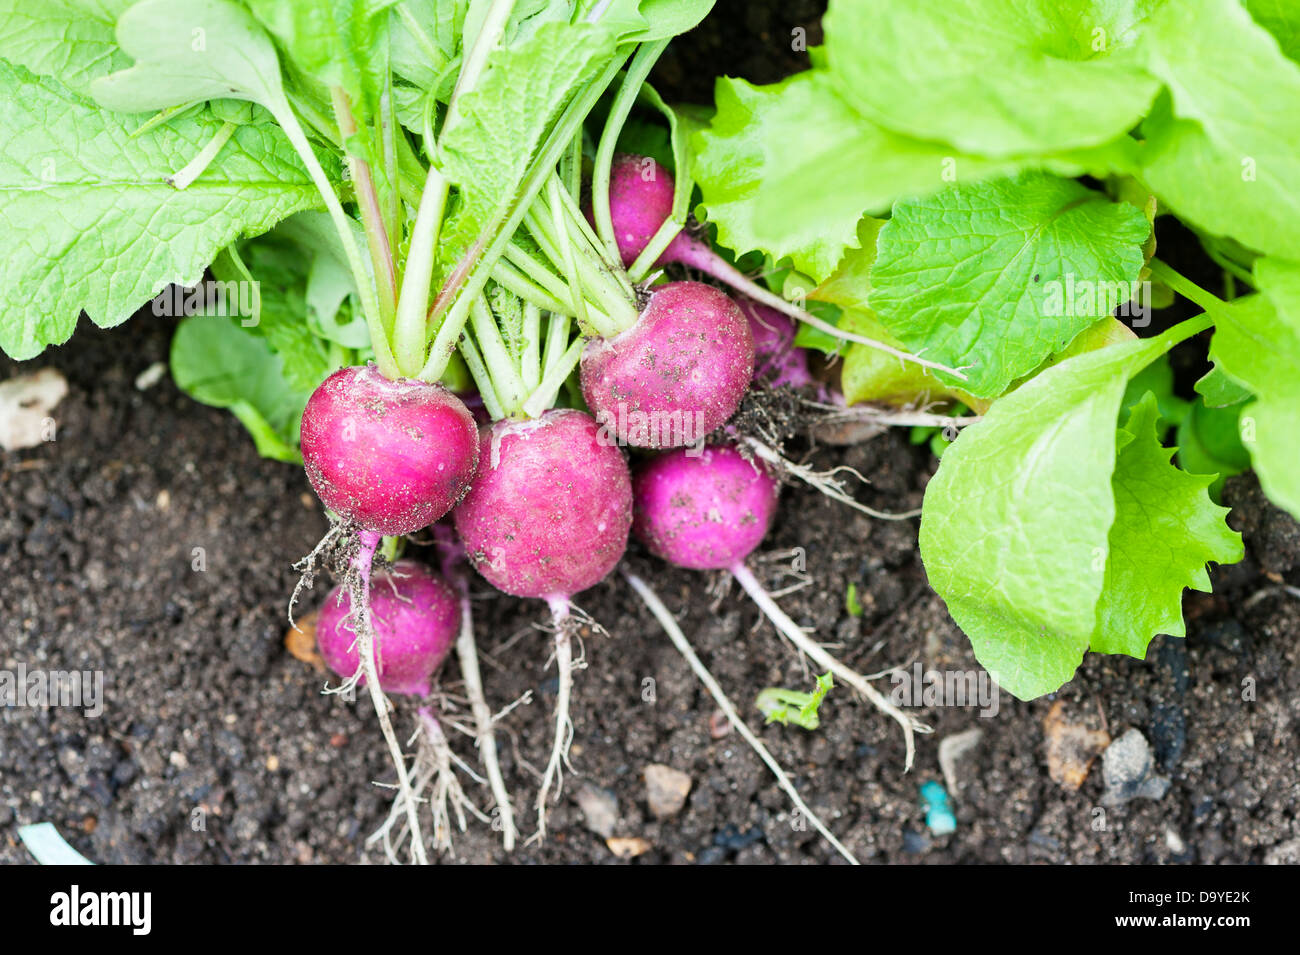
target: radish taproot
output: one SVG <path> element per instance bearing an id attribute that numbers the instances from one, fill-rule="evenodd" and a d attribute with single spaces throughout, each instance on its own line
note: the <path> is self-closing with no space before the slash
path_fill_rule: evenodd
<path id="1" fill-rule="evenodd" d="M 724 292 L 702 283 L 683 281 L 650 288 L 648 301 L 635 324 L 615 337 L 590 339 L 582 355 L 580 373 L 583 396 L 598 420 L 628 445 L 655 449 L 680 447 L 698 442 L 732 417 L 753 378 L 754 346 L 750 327 L 739 307 Z"/>
<path id="2" fill-rule="evenodd" d="M 536 801 L 539 835 L 545 831 L 545 809 L 550 786 L 567 760 L 567 746 L 571 733 L 568 711 L 573 679 L 572 635 L 576 625 L 570 609 L 573 596 L 606 578 L 624 555 L 632 519 L 632 485 L 623 452 L 607 439 L 591 415 L 572 409 L 553 409 L 532 420 L 500 419 L 482 434 L 477 478 L 467 497 L 453 510 L 453 522 L 471 563 L 497 589 L 515 596 L 545 599 L 550 609 L 555 629 L 554 650 L 558 674 L 554 744 Z"/>
<path id="3" fill-rule="evenodd" d="M 680 449 L 655 456 L 639 467 L 633 479 L 634 514 L 633 533 L 653 554 L 679 567 L 730 571 L 775 627 L 823 670 L 829 670 L 901 725 L 906 743 L 906 767 L 910 769 L 914 758 L 914 732 L 928 730 L 896 707 L 858 673 L 834 658 L 784 613 L 744 563 L 768 532 L 776 510 L 778 485 L 762 461 L 748 459 L 732 446 L 715 446 L 697 455 Z"/>

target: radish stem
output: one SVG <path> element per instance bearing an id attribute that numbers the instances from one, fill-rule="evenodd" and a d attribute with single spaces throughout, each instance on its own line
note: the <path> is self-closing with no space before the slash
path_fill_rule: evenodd
<path id="1" fill-rule="evenodd" d="M 756 300 L 838 339 L 866 346 L 893 355 L 901 360 L 946 373 L 964 381 L 968 377 L 961 371 L 902 350 L 868 337 L 845 331 L 823 320 L 757 284 L 719 256 L 705 244 L 696 240 L 685 244 L 678 260 L 683 264 L 703 272 Z"/>
<path id="2" fill-rule="evenodd" d="M 621 263 L 621 256 L 611 216 L 609 197 L 610 170 L 619 135 L 651 69 L 668 44 L 668 37 L 652 42 L 642 44 L 629 64 L 621 86 L 612 103 L 599 143 L 594 163 L 592 183 L 592 207 L 596 230 L 608 261 L 612 263 Z"/>
<path id="3" fill-rule="evenodd" d="M 234 133 L 237 124 L 226 122 L 195 157 L 180 170 L 164 180 L 176 190 L 183 190 L 191 184 L 205 171 Z"/>
<path id="4" fill-rule="evenodd" d="M 386 331 L 390 329 L 396 305 L 396 274 L 391 242 L 385 223 L 372 171 L 367 161 L 347 152 L 358 204 L 370 251 L 376 283 L 380 313 Z M 331 87 L 331 98 L 341 137 L 346 150 L 347 140 L 358 133 L 358 129 L 347 93 L 339 87 Z"/>

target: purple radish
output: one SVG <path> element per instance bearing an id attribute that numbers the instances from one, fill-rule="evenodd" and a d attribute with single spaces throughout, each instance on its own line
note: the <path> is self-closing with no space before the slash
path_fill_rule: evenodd
<path id="1" fill-rule="evenodd" d="M 628 154 L 617 154 L 611 164 L 609 184 L 610 208 L 623 267 L 630 267 L 672 212 L 675 185 L 673 175 L 652 158 Z M 696 241 L 684 233 L 678 233 L 656 263 L 681 262 L 691 255 L 690 243 Z M 588 207 L 587 218 L 594 224 L 594 219 Z"/>
<path id="2" fill-rule="evenodd" d="M 652 553 L 676 565 L 697 570 L 727 569 L 749 557 L 766 535 L 776 512 L 780 486 L 760 462 L 746 460 L 735 447 L 721 445 L 706 447 L 697 458 L 678 451 L 657 456 L 636 472 L 633 481 L 634 510 L 633 533 Z"/>
<path id="3" fill-rule="evenodd" d="M 754 382 L 774 388 L 785 386 L 798 389 L 816 383 L 809 370 L 805 350 L 795 345 L 796 328 L 793 320 L 781 312 L 742 296 L 737 298 L 737 303 L 749 323 L 755 347 L 755 361 Z"/>
<path id="4" fill-rule="evenodd" d="M 611 220 L 620 256 L 626 267 L 635 262 L 655 234 L 671 214 L 674 178 L 670 172 L 650 157 L 618 153 L 611 163 L 609 196 Z M 886 343 L 839 329 L 757 284 L 716 253 L 706 241 L 682 231 L 675 237 L 656 261 L 655 265 L 680 264 L 711 276 L 734 290 L 767 306 L 843 340 L 865 345 L 925 367 L 946 371 L 963 380 L 967 377 L 959 371 L 903 351 Z"/>
<path id="5" fill-rule="evenodd" d="M 371 581 L 370 607 L 380 687 L 384 692 L 423 697 L 431 693 L 431 676 L 440 668 L 454 645 L 460 622 L 460 607 L 456 594 L 443 580 L 414 560 L 399 560 L 388 570 L 375 573 Z M 330 592 L 317 620 L 317 637 L 320 654 L 330 669 L 345 679 L 357 674 L 360 667 L 351 596 L 342 585 Z M 364 684 L 364 675 L 357 682 Z"/>
<path id="6" fill-rule="evenodd" d="M 910 769 L 914 756 L 914 732 L 920 727 L 879 693 L 863 676 L 834 658 L 784 613 L 744 563 L 768 531 L 776 509 L 777 485 L 760 460 L 749 461 L 734 447 L 717 446 L 696 455 L 680 449 L 658 455 L 639 468 L 633 479 L 634 513 L 633 533 L 653 554 L 675 565 L 692 569 L 729 571 L 781 633 L 818 665 L 851 686 L 903 726 L 907 750 L 906 766 Z"/>
<path id="7" fill-rule="evenodd" d="M 546 599 L 555 625 L 554 645 L 559 681 L 556 704 L 555 741 L 536 801 L 539 831 L 544 833 L 546 800 L 552 782 L 566 758 L 573 668 L 571 638 L 575 623 L 570 612 L 571 597 L 604 579 L 623 556 L 632 519 L 632 492 L 629 472 L 621 450 L 609 440 L 589 414 L 571 409 L 551 409 L 535 420 L 499 420 L 482 435 L 478 475 L 470 492 L 453 512 L 454 524 L 472 564 L 497 589 L 516 596 Z"/>
<path id="8" fill-rule="evenodd" d="M 675 282 L 653 288 L 636 324 L 610 339 L 591 339 L 582 354 L 580 376 L 584 398 L 600 422 L 626 444 L 649 448 L 673 448 L 695 443 L 726 422 L 738 407 L 753 377 L 754 345 L 748 322 L 735 302 L 715 287 L 695 282 Z"/>
<path id="9" fill-rule="evenodd" d="M 300 437 L 305 470 L 314 490 L 327 508 L 358 528 L 359 544 L 352 557 L 346 585 L 358 660 L 398 775 L 399 801 L 404 807 L 415 861 L 427 862 L 405 758 L 394 732 L 379 673 L 370 588 L 372 561 L 382 535 L 400 535 L 419 530 L 446 514 L 467 490 L 477 464 L 477 428 L 467 407 L 443 386 L 405 379 L 389 380 L 372 365 L 339 369 L 318 386 L 304 409 Z M 416 692 L 422 684 L 401 678 L 402 692 Z M 357 670 L 343 684 L 355 686 Z"/>
<path id="10" fill-rule="evenodd" d="M 566 602 L 571 596 L 603 580 L 623 556 L 631 520 L 631 488 L 627 466 L 621 451 L 606 439 L 591 416 L 573 409 L 554 409 L 533 420 L 502 419 L 482 434 L 478 476 L 471 491 L 453 512 L 455 526 L 473 566 L 497 589 L 515 596 Z"/>
<path id="11" fill-rule="evenodd" d="M 367 530 L 383 535 L 400 535 L 422 529 L 448 512 L 466 492 L 477 464 L 477 428 L 470 410 L 444 386 L 407 379 L 389 380 L 374 365 L 344 368 L 330 375 L 310 397 L 302 417 L 301 442 L 305 470 L 315 492 L 328 509 Z"/>

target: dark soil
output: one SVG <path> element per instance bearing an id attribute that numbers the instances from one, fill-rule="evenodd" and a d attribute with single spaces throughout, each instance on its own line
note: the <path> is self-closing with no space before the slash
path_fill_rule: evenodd
<path id="1" fill-rule="evenodd" d="M 106 332 L 88 328 L 35 363 L 63 370 L 73 390 L 58 410 L 59 439 L 41 448 L 5 456 L 0 474 L 0 668 L 103 670 L 107 706 L 98 720 L 73 709 L 0 708 L 0 862 L 25 861 L 16 825 L 52 820 L 85 855 L 99 862 L 350 862 L 367 857 L 361 843 L 384 817 L 387 793 L 371 783 L 392 778 L 369 705 L 319 695 L 323 677 L 282 647 L 294 561 L 314 546 L 326 525 L 299 468 L 260 459 L 233 416 L 192 403 L 166 381 L 141 394 L 133 377 L 166 353 L 169 328 L 140 317 L 129 328 Z M 902 775 L 903 746 L 895 724 L 836 690 L 824 706 L 820 732 L 771 727 L 762 732 L 812 805 L 861 858 L 885 862 L 1019 861 L 1252 862 L 1300 835 L 1296 815 L 1300 602 L 1277 586 L 1300 573 L 1300 528 L 1265 502 L 1252 477 L 1231 481 L 1227 493 L 1250 550 L 1245 563 L 1216 573 L 1216 594 L 1187 597 L 1188 640 L 1158 639 L 1147 661 L 1092 656 L 1062 695 L 1082 722 L 1102 713 L 1113 737 L 1134 726 L 1150 739 L 1174 785 L 1164 799 L 1106 809 L 1106 830 L 1093 830 L 1103 788 L 1098 765 L 1077 794 L 1063 790 L 1046 774 L 1042 722 L 1052 700 L 1018 703 L 1003 696 L 995 718 L 955 708 L 922 711 L 936 735 L 922 738 L 915 772 Z M 521 849 L 515 861 L 604 862 L 614 859 L 570 799 L 584 783 L 611 790 L 620 805 L 616 834 L 648 840 L 644 862 L 829 862 L 836 857 L 813 832 L 792 829 L 787 799 L 739 737 L 710 738 L 714 705 L 626 585 L 615 579 L 582 596 L 582 606 L 611 633 L 585 639 L 588 668 L 577 676 L 574 761 L 583 778 L 568 779 L 545 846 Z M 926 668 L 976 670 L 969 647 L 925 582 L 915 547 L 915 522 L 872 521 L 802 488 L 791 488 L 766 551 L 787 556 L 758 565 L 773 589 L 793 583 L 789 550 L 803 548 L 810 584 L 781 602 L 865 673 L 918 659 Z M 713 598 L 702 575 L 668 570 L 634 551 L 630 565 L 657 587 L 721 682 L 746 710 L 760 687 L 809 685 L 794 657 L 737 591 Z M 506 775 L 530 832 L 534 776 L 549 747 L 553 674 L 544 672 L 543 606 L 485 594 L 477 604 L 488 691 L 499 706 L 532 689 L 536 700 L 507 719 Z M 934 462 L 896 433 L 844 451 L 821 451 L 815 460 L 851 464 L 871 479 L 861 497 L 879 509 L 917 507 Z M 918 799 L 919 783 L 938 777 L 937 740 L 976 725 L 985 731 L 978 750 L 959 765 L 955 836 L 930 837 Z M 694 784 L 684 812 L 663 822 L 649 816 L 641 772 L 655 761 L 689 772 Z M 494 832 L 477 825 L 456 840 L 462 861 L 504 860 Z M 849 617 L 844 592 L 854 582 L 865 613 Z M 452 664 L 444 689 L 454 695 L 458 676 Z M 198 547 L 205 548 L 206 570 L 193 569 Z M 1256 699 L 1242 701 L 1248 678 Z"/>
<path id="2" fill-rule="evenodd" d="M 58 439 L 42 448 L 0 456 L 0 668 L 100 670 L 105 676 L 105 713 L 93 720 L 74 709 L 0 708 L 0 862 L 31 861 L 16 837 L 16 826 L 48 820 L 96 862 L 381 862 L 363 841 L 386 816 L 392 774 L 370 705 L 320 695 L 324 677 L 283 648 L 294 561 L 311 550 L 327 526 L 299 468 L 259 459 L 248 436 L 230 414 L 194 404 L 165 380 L 141 393 L 134 376 L 167 354 L 170 326 L 144 316 L 112 332 L 82 326 L 74 340 L 21 368 L 57 367 L 72 389 L 57 411 Z M 1248 545 L 1246 561 L 1215 573 L 1215 594 L 1187 596 L 1188 639 L 1157 638 L 1146 661 L 1092 656 L 1060 695 L 1071 718 L 1119 736 L 1133 726 L 1150 740 L 1171 787 L 1163 799 L 1103 807 L 1100 761 L 1076 793 L 1047 776 L 1043 723 L 1053 697 L 1022 704 L 1003 695 L 995 717 L 952 706 L 919 711 L 936 733 L 920 739 L 916 769 L 906 776 L 897 725 L 836 689 L 823 707 L 819 732 L 771 726 L 761 732 L 809 802 L 859 857 L 872 862 L 1249 862 L 1294 858 L 1300 846 L 1297 721 L 1300 716 L 1300 602 L 1279 585 L 1300 583 L 1300 527 L 1264 500 L 1252 476 L 1230 481 L 1226 494 Z M 711 737 L 714 704 L 624 582 L 616 578 L 581 596 L 581 606 L 610 632 L 584 639 L 587 668 L 576 677 L 574 762 L 581 778 L 567 778 L 544 845 L 520 848 L 511 862 L 615 862 L 603 839 L 588 831 L 573 798 L 583 784 L 606 789 L 619 801 L 615 835 L 647 840 L 640 862 L 823 863 L 839 858 L 812 830 L 792 827 L 789 801 L 739 736 Z M 773 589 L 795 584 L 793 548 L 804 556 L 808 583 L 780 603 L 864 673 L 918 661 L 927 669 L 979 670 L 966 641 L 926 583 L 916 548 L 916 523 L 868 520 L 804 488 L 789 488 L 758 572 Z M 503 759 L 526 835 L 532 831 L 531 803 L 550 743 L 554 671 L 547 672 L 543 606 L 486 593 L 475 604 L 489 698 L 501 707 L 531 689 L 535 699 L 506 718 Z M 812 679 L 737 588 L 714 597 L 708 576 L 666 569 L 633 548 L 630 567 L 655 585 L 719 680 L 755 724 L 752 697 L 763 686 L 808 687 Z M 660 81 L 686 98 L 708 100 L 712 83 L 687 83 L 682 64 L 708 63 L 765 81 L 801 65 L 789 49 L 790 26 L 815 18 L 816 7 L 721 3 L 717 27 L 686 40 L 660 67 Z M 823 449 L 812 460 L 852 465 L 870 479 L 863 502 L 895 512 L 918 506 L 935 461 L 897 432 L 849 449 Z M 939 778 L 938 741 L 975 726 L 984 731 L 976 751 L 958 764 L 955 835 L 930 835 L 917 789 Z M 691 774 L 693 786 L 682 813 L 660 822 L 648 812 L 642 771 L 660 762 Z M 495 832 L 475 823 L 455 840 L 458 861 L 507 861 Z M 850 617 L 844 595 L 853 583 L 864 613 Z M 460 676 L 452 663 L 442 688 L 454 698 Z M 412 728 L 413 707 L 402 704 L 398 726 Z M 457 736 L 455 748 L 473 763 L 471 741 Z M 0 380 L 20 369 L 0 359 Z"/>

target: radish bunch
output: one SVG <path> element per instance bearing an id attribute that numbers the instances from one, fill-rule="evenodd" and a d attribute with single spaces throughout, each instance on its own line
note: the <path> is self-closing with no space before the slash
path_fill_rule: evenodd
<path id="1" fill-rule="evenodd" d="M 506 846 L 513 846 L 513 828 L 472 643 L 468 590 L 448 554 L 461 554 L 486 582 L 504 594 L 547 602 L 558 680 L 552 748 L 535 802 L 539 834 L 544 832 L 548 799 L 567 761 L 576 635 L 587 620 L 572 602 L 619 566 L 632 533 L 650 552 L 680 567 L 730 572 L 795 645 L 904 725 L 911 762 L 913 725 L 855 672 L 834 660 L 783 614 L 746 566 L 777 514 L 781 456 L 751 436 L 731 432 L 728 423 L 751 389 L 816 387 L 804 352 L 795 346 L 795 318 L 816 321 L 743 277 L 699 239 L 679 231 L 658 260 L 703 272 L 745 293 L 735 298 L 710 283 L 659 276 L 634 284 L 625 270 L 664 234 L 675 185 L 667 172 L 638 157 L 612 155 L 604 139 L 596 161 L 608 159 L 609 206 L 584 214 L 575 191 L 553 174 L 520 219 L 522 239 L 504 252 L 501 267 L 468 306 L 458 345 L 489 421 L 478 425 L 463 401 L 437 383 L 384 375 L 375 365 L 338 370 L 317 389 L 302 416 L 302 451 L 308 478 L 349 542 L 345 583 L 327 598 L 318 631 L 322 656 L 347 685 L 364 684 L 372 695 L 397 765 L 400 792 L 388 825 L 377 835 L 391 851 L 391 832 L 419 840 L 414 808 L 431 779 L 459 816 L 478 810 L 451 781 L 446 738 L 435 715 L 434 675 L 456 642 L 497 809 L 505 818 Z M 410 778 L 388 721 L 386 693 L 416 696 L 422 747 Z M 432 524 L 444 554 L 443 578 L 406 559 L 371 570 L 377 554 Z M 441 845 L 449 814 L 435 809 L 435 843 Z M 613 226 L 613 243 L 599 235 L 604 212 Z"/>

